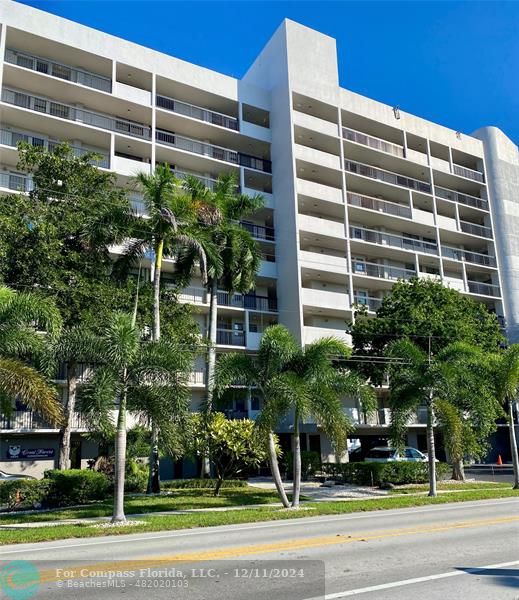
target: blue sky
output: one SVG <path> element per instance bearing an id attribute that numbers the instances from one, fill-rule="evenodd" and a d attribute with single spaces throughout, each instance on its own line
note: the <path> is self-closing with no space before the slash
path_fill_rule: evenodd
<path id="1" fill-rule="evenodd" d="M 341 85 L 352 90 L 461 131 L 468 133 L 484 125 L 496 125 L 519 144 L 519 2 L 481 1 L 458 2 L 384 1 L 347 2 L 277 1 L 184 2 L 176 1 L 44 1 L 26 0 L 27 4 L 236 77 L 242 75 L 282 20 L 287 17 L 330 35 L 337 40 Z"/>

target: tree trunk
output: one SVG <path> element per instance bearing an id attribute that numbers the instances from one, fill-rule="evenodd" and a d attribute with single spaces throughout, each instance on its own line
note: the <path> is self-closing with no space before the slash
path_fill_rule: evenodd
<path id="1" fill-rule="evenodd" d="M 436 473 L 436 461 L 434 431 L 434 414 L 432 397 L 430 397 L 427 406 L 427 444 L 428 456 L 429 478 L 429 493 L 428 495 L 433 497 L 437 496 Z"/>
<path id="2" fill-rule="evenodd" d="M 153 340 L 157 342 L 160 338 L 160 287 L 161 271 L 164 243 L 164 242 L 161 238 L 158 242 L 155 249 L 154 281 L 153 290 Z"/>
<path id="3" fill-rule="evenodd" d="M 126 427 L 126 387 L 121 394 L 118 414 L 115 447 L 114 500 L 112 523 L 125 522 L 124 503 L 125 469 L 126 463 L 126 441 L 127 436 Z M 123 380 L 126 380 L 126 369 L 123 375 Z"/>
<path id="4" fill-rule="evenodd" d="M 153 419 L 152 423 L 151 434 L 151 444 L 149 460 L 149 473 L 147 489 L 147 494 L 153 494 L 160 493 L 160 473 L 159 450 L 158 446 L 159 436 L 159 427 Z"/>
<path id="5" fill-rule="evenodd" d="M 223 478 L 219 477 L 218 477 L 216 481 L 214 492 L 214 496 L 217 497 L 219 496 L 221 487 L 223 483 Z"/>
<path id="6" fill-rule="evenodd" d="M 514 420 L 513 411 L 512 401 L 509 401 L 509 426 L 510 440 L 512 460 L 514 475 L 514 484 L 513 489 L 519 489 L 519 459 L 517 443 L 515 432 L 515 424 Z"/>
<path id="7" fill-rule="evenodd" d="M 297 409 L 295 412 L 293 442 L 293 487 L 292 508 L 299 508 L 301 477 L 301 453 L 299 427 L 299 415 Z"/>
<path id="8" fill-rule="evenodd" d="M 64 426 L 60 429 L 59 440 L 58 470 L 65 470 L 70 468 L 70 441 L 71 437 L 72 421 L 75 409 L 77 385 L 77 362 L 71 362 L 67 364 L 67 391 L 66 402 L 64 406 L 64 417 L 65 421 Z"/>
<path id="9" fill-rule="evenodd" d="M 465 476 L 463 459 L 453 459 L 453 464 L 452 462 L 453 469 L 452 476 L 452 480 L 465 481 Z"/>
<path id="10" fill-rule="evenodd" d="M 269 432 L 268 443 L 269 462 L 271 471 L 278 494 L 285 509 L 290 507 L 290 506 L 283 484 L 280 473 L 273 432 Z"/>

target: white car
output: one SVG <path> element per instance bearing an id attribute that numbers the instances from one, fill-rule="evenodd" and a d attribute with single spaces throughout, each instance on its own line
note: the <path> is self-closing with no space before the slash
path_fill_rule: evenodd
<path id="1" fill-rule="evenodd" d="M 0 470 L 0 482 L 5 481 L 15 480 L 26 479 L 35 479 L 34 477 L 26 475 L 20 474 L 11 474 Z"/>
<path id="2" fill-rule="evenodd" d="M 428 460 L 427 455 L 412 447 L 405 447 L 403 451 L 401 452 L 394 448 L 384 447 L 373 447 L 367 454 L 365 458 L 365 462 L 381 462 L 381 463 L 398 461 L 409 462 L 425 462 Z"/>

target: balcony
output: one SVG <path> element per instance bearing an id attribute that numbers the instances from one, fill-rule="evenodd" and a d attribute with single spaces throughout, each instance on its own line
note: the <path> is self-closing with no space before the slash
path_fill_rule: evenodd
<path id="1" fill-rule="evenodd" d="M 437 197 L 455 202 L 476 208 L 487 211 L 489 210 L 488 206 L 488 202 L 484 199 L 469 195 L 445 188 L 435 186 L 434 190 Z"/>
<path id="2" fill-rule="evenodd" d="M 327 252 L 320 252 L 304 250 L 300 250 L 299 254 L 301 266 L 305 268 L 328 272 L 346 274 L 348 271 L 348 265 L 345 253 L 330 254 L 331 250 Z"/>
<path id="3" fill-rule="evenodd" d="M 438 255 L 438 248 L 437 244 L 420 240 L 410 237 L 393 234 L 356 226 L 351 226 L 350 231 L 351 241 L 361 241 L 400 249 L 415 252 L 419 252 Z"/>
<path id="4" fill-rule="evenodd" d="M 343 204 L 342 189 L 314 182 L 305 179 L 297 178 L 297 192 L 299 195 L 314 199 L 318 199 L 324 201 L 339 204 Z"/>
<path id="5" fill-rule="evenodd" d="M 352 260 L 352 269 L 353 275 L 357 275 L 389 280 L 397 280 L 401 279 L 408 280 L 417 276 L 416 271 L 394 266 L 368 262 Z"/>
<path id="6" fill-rule="evenodd" d="M 245 333 L 244 331 L 229 329 L 222 329 L 218 328 L 217 331 L 217 339 L 216 343 L 219 345 L 234 346 L 238 346 L 243 347 L 246 345 L 245 340 Z"/>
<path id="7" fill-rule="evenodd" d="M 303 287 L 302 290 L 302 303 L 307 306 L 315 307 L 321 309 L 326 309 L 343 312 L 350 310 L 350 304 L 349 295 L 346 293 Z"/>
<path id="8" fill-rule="evenodd" d="M 113 170 L 117 173 L 129 177 L 135 177 L 139 173 L 144 172 L 149 176 L 151 165 L 140 157 L 132 157 L 116 152 L 113 161 Z"/>
<path id="9" fill-rule="evenodd" d="M 340 164 L 340 156 L 308 146 L 297 143 L 295 145 L 295 158 L 299 160 L 304 161 L 311 164 L 338 171 L 341 169 Z"/>
<path id="10" fill-rule="evenodd" d="M 188 380 L 188 384 L 191 385 L 205 385 L 205 371 L 203 370 L 193 370 L 189 375 Z"/>
<path id="11" fill-rule="evenodd" d="M 454 175 L 455 174 L 484 184 L 484 175 L 479 171 L 468 168 L 457 164 L 452 165 Z"/>
<path id="12" fill-rule="evenodd" d="M 299 229 L 320 235 L 331 236 L 341 238 L 345 238 L 345 230 L 344 223 L 320 217 L 303 214 L 298 214 L 298 223 Z"/>
<path id="13" fill-rule="evenodd" d="M 72 67 L 43 58 L 6 48 L 5 57 L 6 62 L 48 75 L 106 92 L 111 93 L 111 79 L 88 71 Z"/>
<path id="14" fill-rule="evenodd" d="M 461 231 L 469 234 L 490 239 L 493 237 L 491 228 L 485 226 L 463 221 L 460 220 L 460 227 Z"/>
<path id="15" fill-rule="evenodd" d="M 315 326 L 308 326 L 304 325 L 304 344 L 310 344 L 323 338 L 324 337 L 331 337 L 338 338 L 349 345 L 351 345 L 351 335 L 347 334 L 344 329 L 338 329 Z"/>
<path id="16" fill-rule="evenodd" d="M 207 304 L 207 293 L 205 288 L 191 287 L 186 287 L 179 293 L 178 299 L 183 302 L 194 304 Z"/>
<path id="17" fill-rule="evenodd" d="M 377 137 L 366 134 L 344 127 L 343 128 L 343 138 L 349 141 L 352 141 L 369 147 L 384 152 L 403 158 L 405 157 L 403 146 L 389 142 Z"/>
<path id="18" fill-rule="evenodd" d="M 166 110 L 215 125 L 236 131 L 239 131 L 239 121 L 237 118 L 190 104 L 173 99 L 165 96 L 156 95 L 156 106 Z"/>
<path id="19" fill-rule="evenodd" d="M 205 156 L 209 158 L 230 163 L 234 165 L 271 173 L 271 161 L 257 157 L 245 154 L 229 149 L 186 137 L 180 136 L 168 131 L 156 129 L 156 141 L 161 144 L 199 155 Z"/>
<path id="20" fill-rule="evenodd" d="M 2 101 L 12 105 L 68 120 L 135 137 L 148 140 L 151 135 L 151 128 L 141 123 L 130 121 L 126 119 L 116 117 L 95 112 L 56 102 L 43 98 L 32 96 L 28 94 L 4 88 L 2 92 Z"/>
<path id="21" fill-rule="evenodd" d="M 459 261 L 463 261 L 483 266 L 493 267 L 497 267 L 496 257 L 484 254 L 453 247 L 441 245 L 442 257 Z"/>
<path id="22" fill-rule="evenodd" d="M 345 163 L 345 170 L 352 173 L 394 185 L 430 194 L 433 187 L 429 183 L 400 175 L 399 174 L 369 166 L 362 163 L 347 160 Z"/>
<path id="23" fill-rule="evenodd" d="M 19 142 L 26 142 L 33 146 L 45 148 L 48 152 L 53 152 L 55 148 L 64 142 L 55 140 L 51 140 L 32 134 L 27 134 L 22 132 L 4 129 L 0 129 L 0 144 L 16 148 Z M 108 169 L 110 165 L 109 155 L 99 150 L 82 147 L 72 146 L 69 145 L 75 157 L 80 157 L 89 152 L 94 152 L 102 158 L 91 162 L 97 166 Z"/>
<path id="24" fill-rule="evenodd" d="M 363 208 L 409 219 L 412 218 L 412 211 L 409 206 L 371 197 L 348 192 L 347 195 L 347 201 L 352 206 Z"/>
<path id="25" fill-rule="evenodd" d="M 354 293 L 354 303 L 360 307 L 366 306 L 369 312 L 376 312 L 380 307 L 382 303 L 382 298 L 372 297 L 361 295 Z"/>
<path id="26" fill-rule="evenodd" d="M 245 229 L 251 234 L 253 238 L 260 240 L 271 241 L 275 241 L 274 228 L 255 224 L 251 222 L 245 221 L 241 221 L 240 224 Z"/>
<path id="27" fill-rule="evenodd" d="M 32 191 L 34 187 L 33 183 L 32 178 L 24 175 L 18 174 L 2 171 L 0 171 L 0 188 L 8 189 L 13 191 L 20 192 L 28 192 Z"/>
<path id="28" fill-rule="evenodd" d="M 24 411 L 13 411 L 9 416 L 5 415 L 0 415 L 0 430 L 17 431 L 40 430 L 57 430 L 58 427 L 47 422 L 39 413 L 28 410 Z M 76 412 L 72 416 L 72 428 L 76 430 L 83 430 L 88 429 L 85 419 L 80 413 Z"/>
<path id="29" fill-rule="evenodd" d="M 490 284 L 479 282 L 467 280 L 468 290 L 470 293 L 487 296 L 496 297 L 501 297 L 500 289 L 498 285 Z"/>
<path id="30" fill-rule="evenodd" d="M 226 291 L 217 291 L 217 301 L 219 306 L 223 306 L 237 308 L 243 308 L 249 310 L 254 310 L 264 312 L 277 312 L 277 299 L 268 297 L 250 294 L 230 294 Z"/>

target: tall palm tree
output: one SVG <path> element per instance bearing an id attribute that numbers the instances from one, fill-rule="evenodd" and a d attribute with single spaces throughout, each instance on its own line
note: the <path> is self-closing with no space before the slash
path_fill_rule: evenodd
<path id="1" fill-rule="evenodd" d="M 519 344 L 515 344 L 510 346 L 496 357 L 495 381 L 496 387 L 496 391 L 499 403 L 506 412 L 508 421 L 512 459 L 514 474 L 514 489 L 519 489 L 519 459 L 514 419 L 513 404 L 517 400 L 519 393 Z"/>
<path id="2" fill-rule="evenodd" d="M 374 394 L 371 388 L 365 385 L 358 375 L 338 367 L 336 360 L 349 357 L 349 348 L 340 340 L 333 338 L 323 338 L 303 349 L 299 348 L 295 339 L 283 325 L 274 325 L 266 329 L 261 340 L 257 357 L 234 353 L 222 355 L 218 363 L 215 380 L 217 397 L 235 381 L 256 388 L 263 398 L 263 409 L 257 419 L 257 425 L 269 438 L 269 462 L 278 493 L 285 508 L 290 506 L 280 476 L 273 431 L 281 418 L 292 413 L 294 419 L 293 451 L 294 457 L 294 470 L 292 507 L 298 507 L 301 476 L 301 460 L 299 436 L 301 421 L 312 416 L 324 432 L 328 434 L 334 443 L 338 455 L 346 448 L 347 433 L 351 425 L 343 410 L 341 399 L 344 395 L 356 395 L 369 413 L 373 409 Z"/>
<path id="3" fill-rule="evenodd" d="M 48 340 L 59 334 L 61 327 L 61 317 L 53 302 L 34 293 L 17 293 L 9 288 L 0 285 L 0 411 L 6 415 L 12 411 L 13 401 L 17 398 L 32 409 L 39 412 L 52 423 L 61 423 L 62 412 L 56 389 L 50 385 L 45 377 L 29 365 L 29 360 L 44 363 L 45 349 Z"/>
<path id="4" fill-rule="evenodd" d="M 260 194 L 249 196 L 238 192 L 236 176 L 230 174 L 225 174 L 218 177 L 213 190 L 208 189 L 197 177 L 189 176 L 183 181 L 183 186 L 195 203 L 200 227 L 207 232 L 208 239 L 205 244 L 207 261 L 207 288 L 210 298 L 208 333 L 209 342 L 206 367 L 207 383 L 205 408 L 208 413 L 213 409 L 214 379 L 216 361 L 217 317 L 218 306 L 217 295 L 219 284 L 230 293 L 237 292 L 245 294 L 255 287 L 256 274 L 260 265 L 260 252 L 257 244 L 249 232 L 239 223 L 242 218 L 255 212 L 264 206 L 264 197 Z M 190 278 L 197 268 L 198 254 L 192 249 L 187 248 L 179 255 L 178 270 L 185 278 Z"/>

